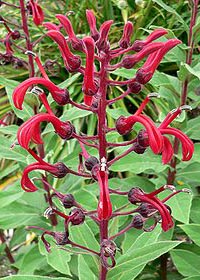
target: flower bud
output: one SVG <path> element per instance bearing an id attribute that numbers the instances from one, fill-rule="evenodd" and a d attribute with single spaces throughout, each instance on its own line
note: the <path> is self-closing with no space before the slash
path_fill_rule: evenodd
<path id="1" fill-rule="evenodd" d="M 131 223 L 133 225 L 131 226 L 137 229 L 142 229 L 144 224 L 144 222 L 142 216 L 138 214 L 139 215 L 134 216 Z"/>
<path id="2" fill-rule="evenodd" d="M 70 213 L 70 220 L 73 226 L 74 225 L 79 225 L 83 223 L 85 219 L 85 215 L 81 209 L 79 208 L 74 208 Z"/>
<path id="3" fill-rule="evenodd" d="M 136 78 L 137 82 L 141 84 L 145 84 L 150 81 L 153 75 L 153 72 L 152 71 L 148 71 L 148 73 L 144 68 L 143 70 L 142 68 L 138 70 L 136 74 Z"/>
<path id="4" fill-rule="evenodd" d="M 87 170 L 91 171 L 94 166 L 99 164 L 99 161 L 96 157 L 93 156 L 89 157 L 89 158 L 85 160 L 85 166 Z"/>
<path id="5" fill-rule="evenodd" d="M 74 206 L 75 200 L 74 196 L 72 194 L 68 194 L 64 196 L 62 200 L 63 205 L 66 209 L 70 208 Z"/>
<path id="6" fill-rule="evenodd" d="M 65 140 L 69 140 L 72 136 L 73 132 L 74 134 L 75 129 L 73 125 L 69 122 L 67 121 L 66 123 L 65 121 L 61 127 L 62 129 L 61 133 L 60 131 L 58 131 L 58 135 L 63 139 Z"/>
<path id="7" fill-rule="evenodd" d="M 156 211 L 157 211 L 156 209 L 152 207 L 153 206 L 147 203 L 143 203 L 138 207 L 138 211 L 137 212 L 145 218 L 147 218 Z"/>
<path id="8" fill-rule="evenodd" d="M 58 178 L 62 178 L 66 176 L 66 175 L 69 171 L 69 170 L 65 164 L 61 162 L 57 162 L 59 163 L 54 164 L 54 167 L 56 167 L 57 171 L 51 173 L 54 175 Z"/>
<path id="9" fill-rule="evenodd" d="M 69 234 L 66 232 L 55 232 L 54 235 L 54 239 L 56 240 L 56 244 L 59 245 L 64 245 L 69 244 L 69 238 L 68 240 Z"/>
<path id="10" fill-rule="evenodd" d="M 11 35 L 12 39 L 15 40 L 20 38 L 21 36 L 20 32 L 18 30 L 14 30 Z"/>
<path id="11" fill-rule="evenodd" d="M 150 147 L 149 146 L 149 141 L 148 132 L 147 134 L 146 130 L 140 130 L 137 137 L 137 141 L 140 146 L 144 148 Z"/>
<path id="12" fill-rule="evenodd" d="M 137 82 L 134 82 L 128 85 L 128 89 L 131 93 L 135 93 L 136 94 L 140 92 L 142 88 L 141 84 Z"/>
<path id="13" fill-rule="evenodd" d="M 101 244 L 101 251 L 102 255 L 106 257 L 115 256 L 116 252 L 116 243 L 115 245 L 114 241 L 110 240 L 103 240 L 103 242 Z"/>
<path id="14" fill-rule="evenodd" d="M 133 146 L 133 151 L 138 154 L 143 154 L 145 151 L 147 149 L 139 145 L 139 143 L 134 143 Z"/>
<path id="15" fill-rule="evenodd" d="M 142 202 L 140 201 L 141 200 L 137 198 L 137 193 L 139 196 L 143 195 L 143 193 L 142 189 L 141 189 L 138 187 L 134 187 L 129 191 L 128 195 L 128 199 L 131 204 L 134 204 Z"/>
<path id="16" fill-rule="evenodd" d="M 119 134 L 124 135 L 130 133 L 132 129 L 132 125 L 128 122 L 127 123 L 127 118 L 123 116 L 121 116 L 117 119 L 116 124 L 116 128 Z"/>

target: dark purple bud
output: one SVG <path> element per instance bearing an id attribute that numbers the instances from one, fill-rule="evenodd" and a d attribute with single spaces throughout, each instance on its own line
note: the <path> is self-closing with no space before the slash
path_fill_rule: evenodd
<path id="1" fill-rule="evenodd" d="M 116 243 L 115 245 L 114 241 L 110 240 L 103 240 L 103 242 L 101 244 L 101 254 L 102 252 L 103 256 L 108 257 L 110 257 L 110 255 L 111 255 L 115 256 L 116 252 Z"/>
<path id="2" fill-rule="evenodd" d="M 55 175 L 57 178 L 62 178 L 66 176 L 67 174 L 68 172 L 69 174 L 69 170 L 65 164 L 61 162 L 59 162 L 53 165 L 55 166 L 57 170 L 51 174 Z"/>
<path id="3" fill-rule="evenodd" d="M 85 160 L 85 166 L 87 170 L 91 171 L 94 166 L 99 164 L 99 161 L 96 157 L 93 156 L 89 157 L 89 158 Z"/>
<path id="4" fill-rule="evenodd" d="M 63 122 L 62 128 L 63 130 L 61 134 L 58 133 L 58 134 L 61 138 L 65 140 L 69 140 L 72 136 L 73 132 L 74 134 L 75 129 L 73 125 L 69 122 L 68 121 L 64 123 Z"/>
<path id="5" fill-rule="evenodd" d="M 137 137 L 137 141 L 140 146 L 144 148 L 150 147 L 149 146 L 149 141 L 148 132 L 147 134 L 146 130 L 140 130 Z"/>
<path id="6" fill-rule="evenodd" d="M 11 35 L 12 39 L 15 40 L 20 38 L 21 36 L 20 32 L 18 30 L 14 30 Z"/>
<path id="7" fill-rule="evenodd" d="M 139 187 L 135 187 L 131 189 L 128 194 L 128 199 L 131 204 L 141 203 L 140 202 L 142 201 L 136 197 L 139 195 L 140 196 L 144 194 L 144 192 Z"/>
<path id="8" fill-rule="evenodd" d="M 68 66 L 67 69 L 69 72 L 74 72 L 78 70 L 76 69 L 79 69 L 81 65 L 81 59 L 77 56 L 73 56 L 75 57 L 69 57 L 68 60 L 68 64 L 69 68 Z"/>
<path id="9" fill-rule="evenodd" d="M 60 105 L 62 106 L 68 104 L 69 102 L 69 93 L 67 89 L 65 89 L 62 93 L 56 92 L 58 93 L 54 94 L 54 97 L 53 97 L 56 102 Z"/>
<path id="10" fill-rule="evenodd" d="M 134 216 L 131 223 L 133 225 L 131 226 L 137 229 L 142 229 L 144 224 L 144 222 L 142 216 L 138 214 L 139 215 Z"/>
<path id="11" fill-rule="evenodd" d="M 135 65 L 137 61 L 136 59 L 135 62 L 132 55 L 127 55 L 122 59 L 121 66 L 127 69 L 129 69 L 133 68 L 134 64 Z"/>
<path id="12" fill-rule="evenodd" d="M 144 68 L 143 70 L 142 68 L 138 70 L 136 74 L 136 78 L 137 82 L 141 84 L 145 84 L 150 81 L 153 75 L 153 72 L 152 71 L 148 71 L 148 73 Z"/>
<path id="13" fill-rule="evenodd" d="M 73 225 L 78 225 L 82 224 L 85 220 L 85 215 L 81 209 L 79 208 L 74 208 L 70 213 L 70 220 Z"/>
<path id="14" fill-rule="evenodd" d="M 124 28 L 122 37 L 120 41 L 119 40 L 119 45 L 120 47 L 125 49 L 129 47 L 130 45 L 130 40 L 133 30 L 133 25 L 132 23 L 128 21 L 125 25 Z"/>
<path id="15" fill-rule="evenodd" d="M 128 121 L 126 117 L 122 116 L 121 116 L 117 119 L 116 124 L 116 128 L 119 134 L 124 135 L 130 133 L 132 129 L 132 124 Z"/>
<path id="16" fill-rule="evenodd" d="M 141 51 L 144 46 L 145 46 L 145 42 L 138 40 L 136 40 L 132 46 L 132 51 L 133 49 L 136 53 L 137 52 Z"/>
<path id="17" fill-rule="evenodd" d="M 156 209 L 152 207 L 153 206 L 147 203 L 143 203 L 138 207 L 138 211 L 137 212 L 145 218 L 147 218 L 151 216 L 151 214 L 152 214 L 156 211 L 157 211 Z"/>
<path id="18" fill-rule="evenodd" d="M 69 244 L 69 238 L 68 240 L 69 234 L 66 232 L 55 232 L 54 234 L 54 238 L 56 241 L 57 245 L 64 245 Z"/>
<path id="19" fill-rule="evenodd" d="M 130 84 L 129 83 L 128 88 L 131 93 L 135 93 L 136 94 L 140 92 L 142 88 L 141 84 L 137 82 L 134 82 Z"/>
<path id="20" fill-rule="evenodd" d="M 102 265 L 107 268 L 112 268 L 114 267 L 116 263 L 114 258 L 116 253 L 116 244 L 111 240 L 106 239 L 104 240 L 103 240 L 100 246 L 100 253 Z M 111 260 L 111 264 L 108 263 L 108 258 L 112 259 Z"/>
<path id="21" fill-rule="evenodd" d="M 70 208 L 74 206 L 75 200 L 74 196 L 71 194 L 67 194 L 66 196 L 65 194 L 62 200 L 63 205 L 66 209 Z"/>
<path id="22" fill-rule="evenodd" d="M 133 146 L 133 151 L 138 154 L 143 154 L 145 151 L 147 149 L 139 145 L 139 143 L 134 143 Z"/>

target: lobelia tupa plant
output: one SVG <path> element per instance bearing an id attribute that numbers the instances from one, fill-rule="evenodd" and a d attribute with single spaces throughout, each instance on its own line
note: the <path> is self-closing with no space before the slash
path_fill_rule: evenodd
<path id="1" fill-rule="evenodd" d="M 162 164 L 167 164 L 172 160 L 174 153 L 174 148 L 168 136 L 173 136 L 180 141 L 182 148 L 182 161 L 191 160 L 194 150 L 193 142 L 180 130 L 171 126 L 172 122 L 184 110 L 191 109 L 186 104 L 169 112 L 163 121 L 158 125 L 143 112 L 147 104 L 159 95 L 155 93 L 148 94 L 135 113 L 129 117 L 121 116 L 117 119 L 115 127 L 108 127 L 106 109 L 114 103 L 130 94 L 139 94 L 144 86 L 150 81 L 164 56 L 172 49 L 182 42 L 177 39 L 166 39 L 161 42 L 154 41 L 167 34 L 167 30 L 160 28 L 155 30 L 144 40 L 137 40 L 132 44 L 131 37 L 133 30 L 133 24 L 128 21 L 124 27 L 123 34 L 116 48 L 111 46 L 108 37 L 113 21 L 109 20 L 103 23 L 98 31 L 94 14 L 91 10 L 87 10 L 86 15 L 90 30 L 90 35 L 80 39 L 76 36 L 70 21 L 67 16 L 59 14 L 55 16 L 59 21 L 59 25 L 48 22 L 42 24 L 47 30 L 46 35 L 57 44 L 67 70 L 71 73 L 80 73 L 83 78 L 82 87 L 84 103 L 78 103 L 73 101 L 67 89 L 63 89 L 51 82 L 38 56 L 28 49 L 27 55 L 32 56 L 38 66 L 42 77 L 31 77 L 16 87 L 13 93 L 13 101 L 16 108 L 23 110 L 23 104 L 25 96 L 30 87 L 32 94 L 36 94 L 45 108 L 45 112 L 38 112 L 20 126 L 17 135 L 17 142 L 22 147 L 34 158 L 35 162 L 28 165 L 22 173 L 21 186 L 27 192 L 34 192 L 38 190 L 38 186 L 30 176 L 30 172 L 40 170 L 50 174 L 57 178 L 62 178 L 70 174 L 83 177 L 87 180 L 93 180 L 97 182 L 99 187 L 98 204 L 96 209 L 89 211 L 81 206 L 72 193 L 61 193 L 47 182 L 47 175 L 42 175 L 41 179 L 37 179 L 43 183 L 49 205 L 44 214 L 48 218 L 59 216 L 63 219 L 62 231 L 57 232 L 36 226 L 30 226 L 29 229 L 37 229 L 43 231 L 41 238 L 47 251 L 51 252 L 51 245 L 45 236 L 50 235 L 61 249 L 65 249 L 66 245 L 82 249 L 88 253 L 94 255 L 98 258 L 100 266 L 99 279 L 106 279 L 108 270 L 113 268 L 116 264 L 115 257 L 117 246 L 114 241 L 118 237 L 132 228 L 144 231 L 152 231 L 159 222 L 164 232 L 172 228 L 174 224 L 171 215 L 171 210 L 167 203 L 170 198 L 181 192 L 190 192 L 186 189 L 178 190 L 172 185 L 164 185 L 149 194 L 143 191 L 143 186 L 130 186 L 130 190 L 124 191 L 113 189 L 109 182 L 109 168 L 113 163 L 132 152 L 142 155 L 149 147 L 154 154 L 162 154 Z M 79 163 L 77 170 L 73 170 L 61 162 L 50 164 L 44 160 L 44 153 L 38 152 L 39 148 L 45 144 L 41 135 L 41 126 L 43 122 L 52 123 L 55 133 L 65 141 L 76 139 L 82 150 L 79 156 Z M 95 135 L 86 135 L 76 130 L 73 124 L 67 120 L 61 121 L 56 115 L 50 105 L 43 89 L 39 85 L 47 89 L 56 103 L 61 106 L 69 104 L 83 110 L 91 111 L 96 117 L 98 121 Z M 81 225 L 87 219 L 91 219 L 99 227 L 99 238 L 100 250 L 96 251 L 83 245 L 73 242 L 70 236 L 70 228 Z M 111 131 L 115 131 L 122 135 L 129 134 L 137 123 L 143 126 L 134 139 L 117 143 L 108 142 L 107 136 Z M 119 216 L 128 216 L 133 215 L 131 223 L 114 235 L 110 235 L 108 229 L 109 222 Z M 133 78 L 121 81 L 112 80 L 109 73 L 120 68 L 132 69 L 136 64 L 140 65 Z M 125 212 L 122 207 L 118 209 L 112 209 L 112 194 L 127 197 L 127 201 L 133 209 Z M 30 0 L 29 7 L 32 12 L 35 24 L 41 24 L 44 20 L 42 11 L 36 2 Z M 123 89 L 123 93 L 117 97 L 109 100 L 108 95 L 109 89 L 120 85 Z M 124 147 L 124 153 L 114 157 L 110 150 L 115 147 Z M 71 209 L 67 214 L 59 209 L 54 201 L 55 197 L 59 200 L 65 209 Z M 87 147 L 92 147 L 98 151 L 98 158 L 88 152 Z M 173 192 L 160 200 L 156 195 L 166 191 Z M 68 34 L 67 39 L 61 32 L 61 28 Z M 34 149 L 29 146 L 32 142 L 37 145 Z M 83 60 L 76 52 L 82 52 Z M 149 220 L 153 220 L 153 225 L 149 225 Z"/>

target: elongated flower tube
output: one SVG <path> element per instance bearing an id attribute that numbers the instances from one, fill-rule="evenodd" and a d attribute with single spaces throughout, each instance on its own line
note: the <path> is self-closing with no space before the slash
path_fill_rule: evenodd
<path id="1" fill-rule="evenodd" d="M 128 48 L 130 46 L 130 42 L 131 36 L 133 32 L 133 26 L 132 22 L 129 21 L 125 24 L 122 37 L 119 42 L 119 46 L 124 49 Z"/>
<path id="2" fill-rule="evenodd" d="M 144 40 L 136 40 L 132 46 L 132 50 L 136 51 L 137 52 L 142 50 L 144 46 L 148 45 L 148 44 L 164 35 L 168 33 L 167 30 L 163 29 L 164 28 L 160 28 L 155 30 Z"/>
<path id="3" fill-rule="evenodd" d="M 176 46 L 176 45 L 181 43 L 181 41 L 177 39 L 171 39 L 167 41 L 162 48 L 161 48 L 156 52 L 150 55 L 149 56 L 143 66 L 137 71 L 136 76 L 136 81 L 142 84 L 145 84 L 151 80 L 155 71 L 159 65 L 164 56 L 168 51 Z"/>
<path id="4" fill-rule="evenodd" d="M 97 170 L 96 173 L 96 175 L 98 182 L 100 190 L 100 195 L 99 200 L 98 207 L 97 211 L 99 220 L 107 220 L 111 217 L 112 213 L 112 205 L 110 199 L 109 191 L 108 186 L 108 175 L 107 173 L 103 171 Z"/>
<path id="5" fill-rule="evenodd" d="M 79 56 L 75 56 L 70 50 L 68 46 L 64 36 L 63 37 L 62 33 L 56 30 L 50 30 L 45 34 L 55 41 L 58 45 L 64 61 L 66 67 L 68 71 L 72 72 L 78 70 L 81 64 L 81 60 Z"/>
<path id="6" fill-rule="evenodd" d="M 43 23 L 44 19 L 44 14 L 42 9 L 38 4 L 38 0 L 34 1 L 35 0 L 29 0 L 29 4 L 30 6 L 33 19 L 33 22 L 37 25 L 41 25 Z"/>
<path id="7" fill-rule="evenodd" d="M 128 55 L 124 57 L 121 63 L 121 66 L 128 69 L 132 68 L 135 64 L 142 60 L 143 58 L 156 51 L 157 51 L 164 46 L 164 43 L 160 42 L 153 42 L 144 47 L 141 51 L 133 55 Z"/>
<path id="8" fill-rule="evenodd" d="M 31 171 L 38 170 L 42 170 L 50 173 L 54 176 L 58 178 L 63 178 L 68 172 L 68 168 L 61 162 L 59 162 L 55 164 L 51 164 L 47 163 L 42 160 L 41 161 L 41 162 L 28 165 L 24 170 L 22 176 L 21 183 L 22 189 L 26 191 L 27 192 L 33 192 L 37 190 L 38 189 L 29 178 L 29 176 L 28 176 Z"/>
<path id="9" fill-rule="evenodd" d="M 21 126 L 18 131 L 17 136 L 18 142 L 23 148 L 28 149 L 29 144 L 31 140 L 35 143 L 38 144 L 42 144 L 43 142 L 40 135 L 40 126 L 41 122 L 51 122 L 55 129 L 55 131 L 61 138 L 66 140 L 70 138 L 71 138 L 72 134 L 74 130 L 73 127 L 70 122 L 64 122 L 60 121 L 57 117 L 51 114 L 45 113 L 40 113 L 38 114 L 33 116 L 28 120 L 24 123 Z"/>
<path id="10" fill-rule="evenodd" d="M 69 39 L 71 43 L 73 49 L 79 51 L 83 51 L 83 45 L 82 40 L 77 38 L 75 34 L 71 23 L 69 19 L 65 16 L 61 14 L 57 14 L 56 16 L 64 28 L 69 37 Z"/>
<path id="11" fill-rule="evenodd" d="M 59 31 L 60 29 L 61 28 L 57 25 L 53 23 L 49 22 L 45 22 L 44 21 L 43 26 L 49 30 L 55 30 Z"/>
<path id="12" fill-rule="evenodd" d="M 158 128 L 158 129 L 162 135 L 166 135 L 166 134 L 174 136 L 180 140 L 182 147 L 182 159 L 183 161 L 187 161 L 191 159 L 194 152 L 194 145 L 192 141 L 181 131 L 175 128 L 169 127 L 169 124 L 183 111 L 181 110 L 189 109 L 189 106 L 185 105 L 184 105 L 170 112 L 163 121 Z M 162 160 L 163 164 L 167 163 L 172 159 L 174 152 L 172 145 L 168 139 L 167 137 L 163 136 Z M 137 141 L 141 148 L 145 148 L 149 146 L 149 137 L 147 131 L 143 130 L 138 133 Z"/>
<path id="13" fill-rule="evenodd" d="M 57 86 L 52 82 L 51 81 L 44 78 L 40 78 L 34 77 L 32 78 L 30 78 L 24 81 L 16 87 L 13 93 L 13 100 L 15 107 L 21 110 L 22 110 L 22 105 L 25 97 L 26 91 L 27 93 L 28 88 L 34 85 L 39 84 L 44 86 L 48 89 L 52 96 L 55 101 L 60 105 L 64 105 L 68 103 L 69 99 L 69 94 L 67 90 L 66 89 L 62 89 Z"/>
<path id="14" fill-rule="evenodd" d="M 108 39 L 108 34 L 111 26 L 113 22 L 113 20 L 110 20 L 106 21 L 101 25 L 100 30 L 98 42 L 97 40 L 96 45 L 100 52 L 101 51 L 102 51 L 106 53 L 109 50 L 110 46 Z"/>
<path id="15" fill-rule="evenodd" d="M 149 144 L 154 153 L 156 154 L 160 153 L 163 147 L 163 141 L 162 136 L 160 132 L 151 119 L 141 113 L 144 108 L 149 101 L 151 96 L 147 96 L 139 108 L 133 116 L 127 117 L 121 116 L 116 122 L 116 128 L 119 134 L 123 135 L 129 133 L 132 129 L 133 125 L 137 122 L 141 123 L 145 128 L 148 135 L 149 140 Z"/>
<path id="16" fill-rule="evenodd" d="M 92 96 L 96 94 L 98 89 L 99 88 L 95 85 L 94 76 L 94 57 L 95 49 L 94 40 L 90 37 L 85 37 L 83 41 L 84 41 L 84 43 L 86 51 L 86 64 L 84 76 L 83 87 L 82 89 L 85 95 L 84 97 L 84 101 L 86 105 L 90 106 L 92 103 Z"/>
<path id="17" fill-rule="evenodd" d="M 173 222 L 170 214 L 168 209 L 164 203 L 156 197 L 157 194 L 165 190 L 166 188 L 167 187 L 163 186 L 161 188 L 153 192 L 148 194 L 143 191 L 142 189 L 138 188 L 133 188 L 129 191 L 128 196 L 129 201 L 133 204 L 143 203 L 147 203 L 150 205 L 160 213 L 162 220 L 162 227 L 163 231 L 167 231 L 171 228 L 173 227 Z"/>
<path id="18" fill-rule="evenodd" d="M 97 41 L 99 37 L 99 32 L 97 31 L 96 24 L 96 19 L 94 14 L 92 10 L 86 10 L 86 15 L 90 30 L 91 36 L 94 40 L 95 41 Z"/>

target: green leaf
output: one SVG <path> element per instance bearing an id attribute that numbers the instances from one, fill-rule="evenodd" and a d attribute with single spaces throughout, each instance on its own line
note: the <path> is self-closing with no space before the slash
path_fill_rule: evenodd
<path id="1" fill-rule="evenodd" d="M 23 275 L 24 274 L 30 274 L 30 275 L 34 273 L 34 271 L 38 269 L 45 261 L 44 257 L 39 253 L 38 245 L 35 245 L 28 253 L 24 255 L 23 260 L 20 265 L 19 270 L 19 274 Z"/>
<path id="2" fill-rule="evenodd" d="M 159 172 L 161 172 L 167 168 L 166 165 L 162 165 L 161 161 L 161 157 L 157 155 L 155 155 L 149 150 L 143 154 L 137 154 L 133 152 L 129 154 L 121 159 L 115 162 L 110 168 L 110 170 L 117 172 L 121 172 L 128 171 L 138 174 L 144 172 L 150 174 L 150 173 L 154 173 L 154 171 Z"/>
<path id="3" fill-rule="evenodd" d="M 199 280 L 200 278 L 200 276 L 198 275 L 196 276 L 188 277 L 181 280 Z"/>
<path id="4" fill-rule="evenodd" d="M 71 257 L 71 253 L 67 251 L 63 250 L 53 243 L 52 238 L 50 237 L 45 237 L 47 240 L 51 245 L 51 252 L 49 253 L 47 252 L 45 247 L 42 241 L 40 239 L 39 244 L 39 249 L 41 254 L 46 256 L 47 263 L 51 266 L 57 271 L 64 274 L 71 275 L 69 267 L 68 262 L 70 262 Z"/>
<path id="5" fill-rule="evenodd" d="M 189 238 L 193 240 L 196 245 L 200 246 L 200 224 L 190 224 L 186 225 L 179 225 L 189 237 Z"/>
<path id="6" fill-rule="evenodd" d="M 199 267 L 200 260 L 200 256 L 189 251 L 180 249 L 176 249 L 171 251 L 171 256 L 174 263 L 179 273 L 183 275 L 184 276 L 190 276 L 199 275 L 200 278 L 200 265 Z"/>
<path id="7" fill-rule="evenodd" d="M 81 255 L 79 255 L 78 258 L 78 272 L 79 280 L 95 280 L 96 278 L 96 277 L 93 273 L 84 259 L 85 258 Z"/>
<path id="8" fill-rule="evenodd" d="M 39 217 L 39 214 L 36 212 L 34 212 L 38 210 L 29 205 L 25 205 L 17 202 L 13 202 L 13 203 L 9 205 L 9 207 L 2 208 L 0 212 L 0 220 L 1 228 L 3 229 L 7 229 L 14 228 L 18 227 L 22 225 L 28 225 L 29 222 L 35 217 Z"/>
<path id="9" fill-rule="evenodd" d="M 195 197 L 192 202 L 191 213 L 191 219 L 194 223 L 199 224 L 200 224 L 200 214 L 199 216 L 200 210 L 200 199 L 199 197 Z"/>
<path id="10" fill-rule="evenodd" d="M 197 117 L 193 119 L 189 120 L 186 128 L 184 131 L 191 139 L 196 140 L 200 140 L 200 131 L 199 126 L 200 120 L 200 116 Z"/>
<path id="11" fill-rule="evenodd" d="M 0 208 L 2 208 L 10 204 L 15 201 L 16 201 L 23 195 L 23 191 L 22 191 L 19 189 L 14 189 L 12 190 L 7 190 L 1 191 L 0 196 Z"/>
<path id="12" fill-rule="evenodd" d="M 1 279 L 10 280 L 63 280 L 70 279 L 72 278 L 60 277 L 51 277 L 36 275 L 14 275 L 12 276 L 4 277 Z"/>
<path id="13" fill-rule="evenodd" d="M 183 181 L 183 182 L 188 184 L 189 186 L 192 183 L 197 183 L 195 184 L 199 185 L 200 177 L 200 172 L 199 163 L 195 162 L 193 163 L 192 163 L 186 167 L 182 169 L 178 169 L 177 174 L 176 180 L 179 181 Z"/>
<path id="14" fill-rule="evenodd" d="M 71 227 L 70 234 L 70 236 L 73 242 L 77 243 L 94 250 L 99 252 L 99 245 L 93 233 L 87 223 L 85 223 L 81 225 L 76 227 Z M 93 255 L 84 255 L 84 258 L 91 270 L 98 276 L 99 264 L 97 257 Z M 87 254 L 88 252 L 86 251 L 85 253 Z"/>
<path id="15" fill-rule="evenodd" d="M 91 115 L 92 113 L 91 111 L 87 111 L 79 109 L 80 108 L 72 107 L 74 108 L 66 109 L 65 111 L 60 119 L 62 121 L 70 121 L 84 117 Z"/>
<path id="16" fill-rule="evenodd" d="M 161 242 L 163 241 L 148 245 L 125 254 L 125 255 L 121 256 L 118 260 L 116 267 L 112 269 L 109 273 L 109 278 L 107 279 L 112 279 L 112 277 L 120 274 L 122 270 L 126 270 L 126 271 L 135 269 L 157 258 L 161 255 L 169 251 L 173 248 L 180 244 L 182 242 L 168 241 Z"/>
<path id="17" fill-rule="evenodd" d="M 172 6 L 169 6 L 165 4 L 162 0 L 153 0 L 154 3 L 156 3 L 165 10 L 170 13 L 176 16 L 177 21 L 178 21 L 183 24 L 184 27 L 187 31 L 188 29 L 188 27 L 186 23 L 182 17 L 181 17 L 179 13 L 175 12 L 177 11 L 173 9 Z"/>
<path id="18" fill-rule="evenodd" d="M 192 195 L 187 193 L 179 193 L 171 198 L 168 202 L 167 200 L 167 205 L 169 205 L 170 206 L 172 210 L 172 214 L 175 219 L 183 223 L 189 223 L 190 211 L 191 206 L 192 202 Z M 180 187 L 183 188 L 188 188 L 187 185 L 184 185 Z"/>

